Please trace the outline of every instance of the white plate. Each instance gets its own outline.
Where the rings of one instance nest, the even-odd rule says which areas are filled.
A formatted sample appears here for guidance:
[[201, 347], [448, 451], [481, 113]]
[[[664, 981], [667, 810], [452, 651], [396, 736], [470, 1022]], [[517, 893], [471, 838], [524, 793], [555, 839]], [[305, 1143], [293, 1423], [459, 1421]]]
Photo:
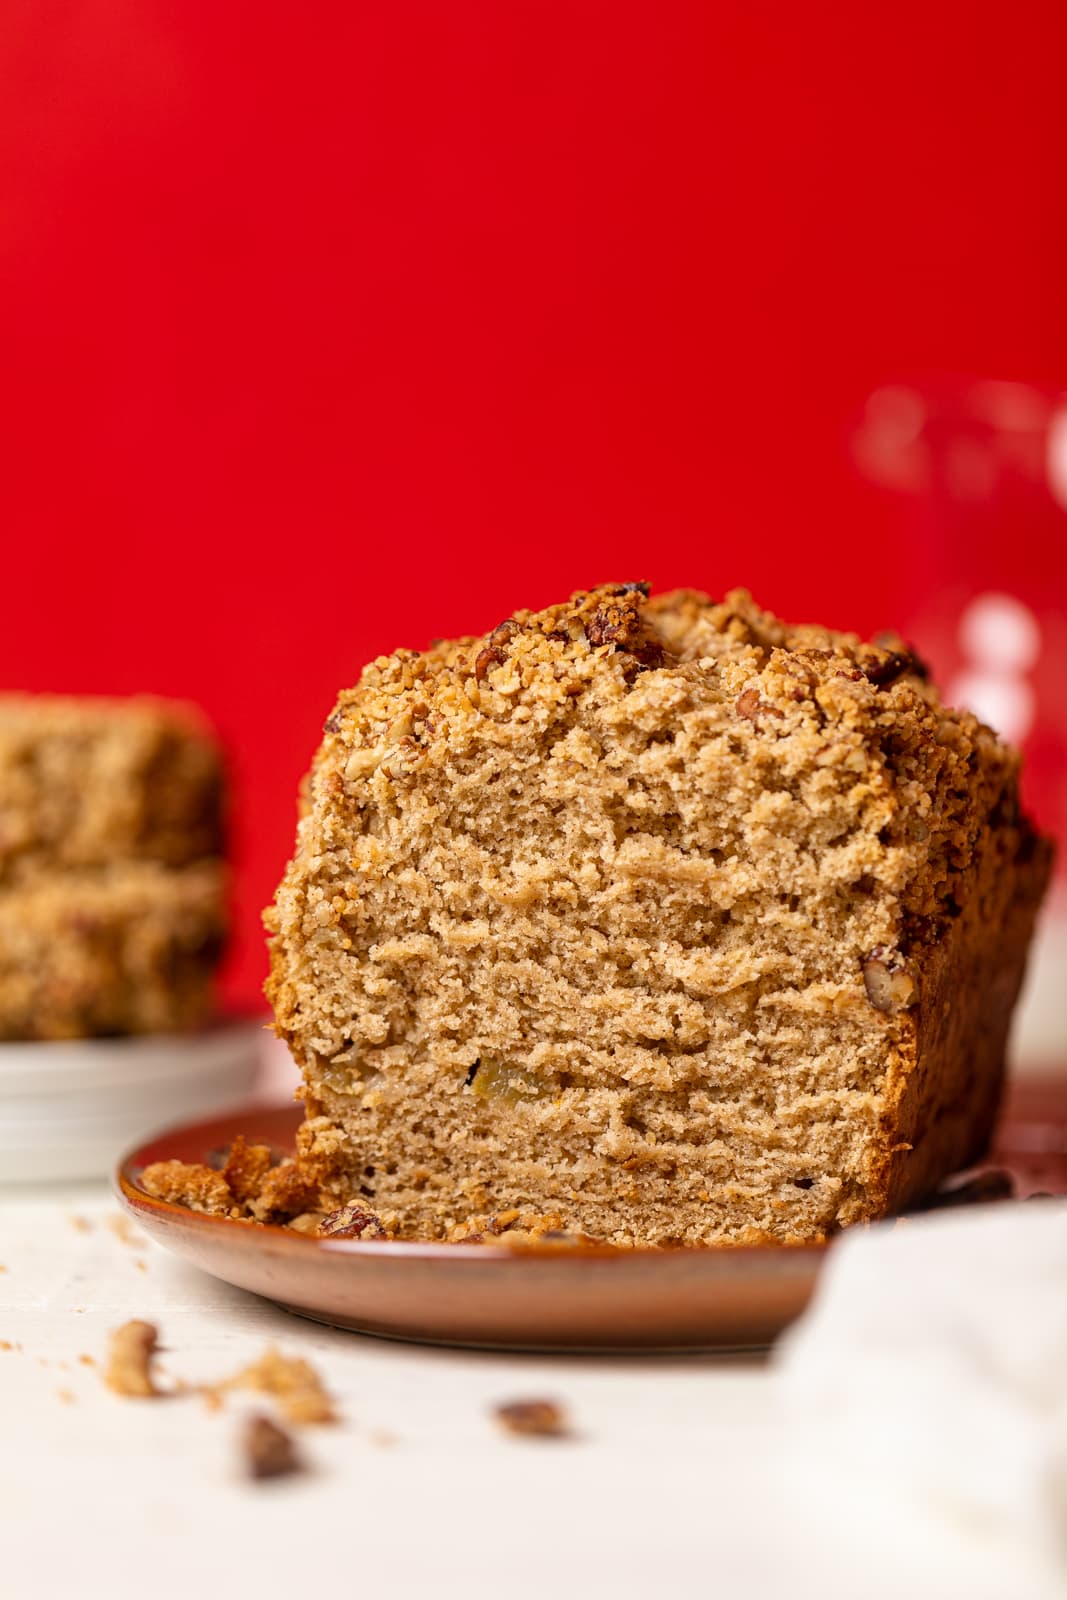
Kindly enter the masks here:
[[0, 1044], [0, 1183], [45, 1182], [108, 1176], [119, 1153], [133, 1141], [177, 1119], [214, 1114], [248, 1097], [257, 1073], [264, 1034], [262, 1022], [229, 1022], [189, 1035], [166, 1035], [52, 1042], [14, 1042]]

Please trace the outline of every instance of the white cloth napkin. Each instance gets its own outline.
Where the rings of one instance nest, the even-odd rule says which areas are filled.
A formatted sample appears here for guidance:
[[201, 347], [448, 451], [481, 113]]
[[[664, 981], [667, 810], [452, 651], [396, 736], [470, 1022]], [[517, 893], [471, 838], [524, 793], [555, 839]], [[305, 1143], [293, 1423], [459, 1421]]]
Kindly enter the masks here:
[[906, 1542], [911, 1527], [938, 1525], [965, 1547], [1039, 1564], [1054, 1593], [1067, 1593], [1067, 1201], [1047, 1200], [1032, 1203], [989, 1205], [854, 1230], [834, 1245], [812, 1307], [776, 1348], [775, 1360], [786, 1406], [799, 1480], [840, 1506], [876, 1508], [879, 1524]]

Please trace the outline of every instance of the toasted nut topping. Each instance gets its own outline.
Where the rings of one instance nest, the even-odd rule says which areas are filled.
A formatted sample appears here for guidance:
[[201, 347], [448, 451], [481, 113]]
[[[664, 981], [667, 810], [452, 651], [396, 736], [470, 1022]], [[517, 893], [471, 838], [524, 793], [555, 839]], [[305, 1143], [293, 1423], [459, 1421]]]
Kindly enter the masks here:
[[506, 1403], [495, 1407], [495, 1418], [506, 1430], [514, 1434], [533, 1437], [565, 1438], [569, 1431], [563, 1410], [556, 1402], [542, 1399], [534, 1399]]
[[757, 725], [761, 715], [771, 715], [781, 718], [784, 714], [780, 709], [762, 701], [757, 690], [752, 688], [743, 691], [738, 697], [735, 703], [735, 713]]
[[325, 1215], [317, 1227], [319, 1236], [335, 1238], [381, 1239], [389, 1237], [389, 1231], [378, 1216], [354, 1203], [348, 1203]]
[[869, 682], [879, 688], [888, 687], [903, 675], [910, 675], [925, 679], [929, 676], [929, 670], [912, 650], [893, 647], [898, 641], [881, 643], [876, 639], [875, 648], [867, 647], [860, 652], [859, 667]]
[[497, 626], [489, 636], [486, 644], [478, 654], [475, 661], [475, 680], [480, 684], [489, 670], [494, 666], [504, 664], [507, 659], [506, 645], [518, 630], [520, 626], [510, 617]]
[[381, 750], [376, 748], [361, 748], [354, 750], [347, 760], [344, 773], [346, 782], [356, 782], [372, 773], [379, 766], [381, 758]]
[[588, 641], [594, 648], [609, 645], [634, 657], [639, 667], [647, 670], [662, 667], [667, 659], [661, 640], [645, 625], [640, 604], [647, 592], [644, 584], [629, 584], [618, 587], [611, 597], [604, 597], [585, 621], [585, 630]]
[[501, 665], [506, 661], [507, 657], [502, 651], [493, 646], [487, 646], [480, 651], [475, 662], [475, 673], [476, 681], [480, 684], [490, 669], [495, 665]]

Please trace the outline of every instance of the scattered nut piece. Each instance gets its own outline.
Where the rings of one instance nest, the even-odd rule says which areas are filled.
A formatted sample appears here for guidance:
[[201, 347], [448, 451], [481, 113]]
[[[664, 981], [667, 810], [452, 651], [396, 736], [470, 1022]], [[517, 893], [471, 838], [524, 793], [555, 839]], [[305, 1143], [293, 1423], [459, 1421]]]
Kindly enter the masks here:
[[72, 1227], [79, 1232], [86, 1233], [92, 1231], [92, 1224], [85, 1218], [76, 1214], [71, 1214], [68, 1219]]
[[241, 1448], [247, 1473], [252, 1479], [261, 1480], [291, 1475], [301, 1470], [303, 1465], [298, 1451], [290, 1435], [266, 1415], [254, 1415], [247, 1420], [242, 1429]]
[[532, 1437], [557, 1438], [567, 1437], [569, 1431], [564, 1412], [556, 1402], [542, 1399], [516, 1401], [499, 1405], [495, 1409], [496, 1419], [505, 1429], [513, 1434]]
[[153, 1356], [158, 1346], [158, 1331], [153, 1324], [139, 1320], [131, 1320], [113, 1332], [110, 1341], [105, 1381], [108, 1387], [117, 1394], [133, 1398], [157, 1398], [162, 1392], [155, 1383], [151, 1369]]
[[85, 1353], [81, 1353], [77, 1358], [80, 1364], [87, 1366], [96, 1366], [95, 1358], [91, 1354]]
[[870, 952], [863, 965], [863, 978], [868, 1000], [875, 1009], [890, 1015], [910, 1006], [915, 998], [915, 982], [901, 964], [887, 959], [884, 947], [877, 947]]
[[[158, 1397], [168, 1394], [199, 1393], [212, 1411], [221, 1408], [224, 1393], [234, 1389], [249, 1389], [273, 1396], [289, 1420], [297, 1424], [328, 1423], [337, 1419], [330, 1397], [313, 1367], [305, 1360], [283, 1356], [275, 1347], [268, 1347], [258, 1361], [217, 1384], [193, 1385], [178, 1380], [169, 1391], [158, 1388], [151, 1366], [158, 1347], [158, 1331], [154, 1325], [137, 1319], [122, 1326], [111, 1335], [105, 1379], [107, 1386], [120, 1395], [141, 1398]], [[93, 1364], [91, 1356], [78, 1357], [85, 1364]]]

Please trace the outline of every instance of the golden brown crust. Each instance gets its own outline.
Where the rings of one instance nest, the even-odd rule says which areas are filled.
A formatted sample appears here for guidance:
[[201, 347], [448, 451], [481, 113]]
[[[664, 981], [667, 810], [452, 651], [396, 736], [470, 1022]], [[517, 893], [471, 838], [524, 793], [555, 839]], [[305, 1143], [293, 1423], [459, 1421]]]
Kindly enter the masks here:
[[921, 975], [923, 995], [891, 1082], [884, 1115], [883, 1152], [873, 1196], [881, 1212], [897, 1212], [930, 1195], [945, 1176], [975, 1163], [987, 1152], [1000, 1102], [1010, 1024], [1024, 973], [1035, 917], [1051, 873], [1053, 846], [1024, 827], [991, 830], [961, 890], [959, 912], [934, 933], [927, 927], [922, 941], [910, 945], [907, 960]]
[[559, 1214], [564, 1228], [624, 1243], [799, 1241], [875, 1216], [931, 1187], [984, 1138], [1003, 1067], [1004, 1038], [1049, 860], [1018, 812], [1018, 757], [970, 715], [942, 707], [921, 663], [895, 635], [868, 645], [849, 633], [782, 623], [737, 590], [718, 603], [688, 590], [647, 601], [642, 585], [606, 585], [539, 613], [521, 611], [487, 636], [379, 658], [338, 701], [313, 766], [294, 859], [266, 921], [272, 936], [268, 997], [306, 1081], [299, 1159], [332, 1205], [360, 1199], [398, 1213], [402, 1233], [448, 1237], [501, 1210]]

